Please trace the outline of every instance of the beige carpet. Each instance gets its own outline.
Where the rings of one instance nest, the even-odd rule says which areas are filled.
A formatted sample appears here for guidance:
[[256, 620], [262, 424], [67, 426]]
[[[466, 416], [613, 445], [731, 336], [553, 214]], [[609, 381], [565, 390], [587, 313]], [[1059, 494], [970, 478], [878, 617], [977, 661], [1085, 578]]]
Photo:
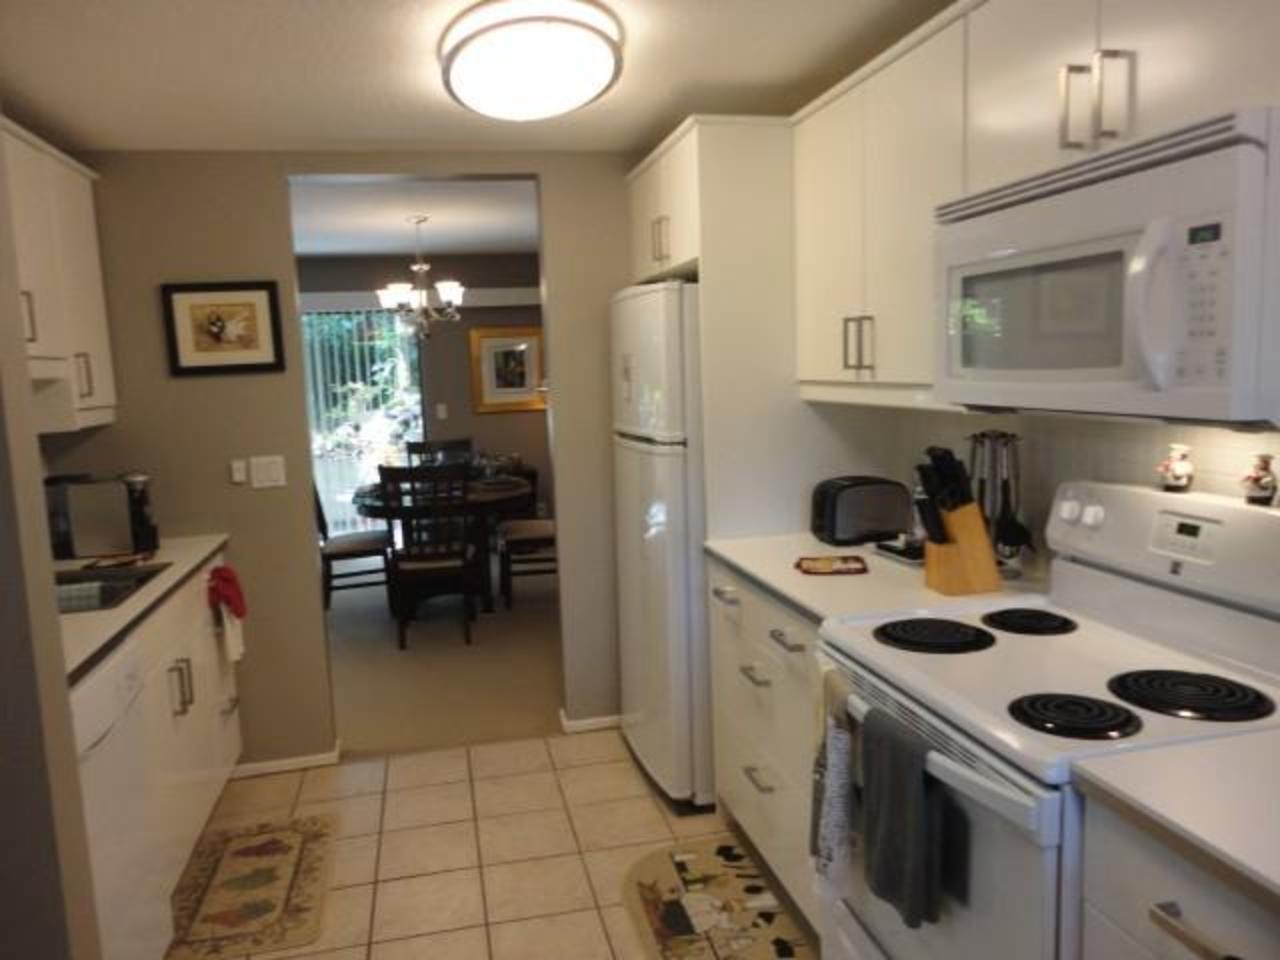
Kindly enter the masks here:
[[497, 613], [481, 615], [472, 628], [473, 645], [464, 646], [457, 598], [440, 597], [423, 606], [419, 619], [410, 625], [407, 650], [397, 650], [395, 624], [388, 614], [384, 587], [335, 592], [328, 621], [338, 733], [346, 754], [385, 754], [560, 733], [559, 710], [562, 704], [562, 676], [557, 585], [555, 576], [517, 580], [515, 609], [507, 613], [499, 599]]

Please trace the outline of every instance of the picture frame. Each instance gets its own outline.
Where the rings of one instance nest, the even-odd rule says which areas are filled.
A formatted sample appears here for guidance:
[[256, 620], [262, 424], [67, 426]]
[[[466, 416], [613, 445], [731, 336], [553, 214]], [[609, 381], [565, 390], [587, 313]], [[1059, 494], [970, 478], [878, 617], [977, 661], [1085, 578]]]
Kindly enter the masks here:
[[532, 326], [514, 327], [474, 327], [469, 332], [473, 410], [477, 413], [495, 413], [546, 410], [545, 394], [541, 390], [544, 366], [541, 328]]
[[226, 374], [279, 372], [285, 369], [277, 282], [259, 279], [255, 281], [172, 283], [161, 286], [170, 370], [172, 376], [202, 376]]

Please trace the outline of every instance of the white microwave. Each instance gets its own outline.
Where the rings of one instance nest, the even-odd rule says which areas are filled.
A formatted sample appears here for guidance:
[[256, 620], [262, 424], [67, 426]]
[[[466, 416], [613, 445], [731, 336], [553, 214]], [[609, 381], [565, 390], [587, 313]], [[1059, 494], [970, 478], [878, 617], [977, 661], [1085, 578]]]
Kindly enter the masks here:
[[1280, 181], [1280, 109], [1259, 109], [1222, 116], [941, 206], [936, 212], [940, 313], [935, 394], [939, 400], [973, 407], [1063, 411], [1213, 421], [1275, 421], [1280, 414]]

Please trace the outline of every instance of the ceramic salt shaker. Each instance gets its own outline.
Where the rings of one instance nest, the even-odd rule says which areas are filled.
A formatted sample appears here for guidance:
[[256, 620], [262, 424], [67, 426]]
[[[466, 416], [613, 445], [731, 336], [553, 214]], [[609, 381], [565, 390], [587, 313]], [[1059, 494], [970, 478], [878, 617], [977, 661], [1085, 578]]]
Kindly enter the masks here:
[[1190, 490], [1194, 477], [1194, 465], [1190, 457], [1191, 449], [1187, 444], [1171, 443], [1167, 455], [1156, 468], [1162, 479], [1163, 489], [1168, 492], [1186, 492]]
[[1246, 501], [1250, 504], [1262, 506], [1271, 506], [1275, 500], [1277, 489], [1277, 479], [1272, 470], [1273, 454], [1262, 452], [1254, 453], [1254, 463], [1249, 472], [1245, 474], [1241, 481], [1245, 494]]

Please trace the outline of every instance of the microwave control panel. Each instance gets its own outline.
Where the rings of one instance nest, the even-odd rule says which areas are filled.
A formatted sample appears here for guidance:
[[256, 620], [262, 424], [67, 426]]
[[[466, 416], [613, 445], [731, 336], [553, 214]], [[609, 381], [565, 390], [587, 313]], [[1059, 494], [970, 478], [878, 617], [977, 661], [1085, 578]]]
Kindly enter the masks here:
[[1173, 382], [1185, 386], [1215, 386], [1227, 382], [1230, 372], [1230, 324], [1223, 319], [1232, 316], [1232, 264], [1228, 239], [1230, 232], [1224, 218], [1209, 216], [1192, 221], [1183, 221], [1175, 226], [1174, 249], [1180, 269], [1185, 329], [1175, 339], [1179, 341], [1174, 354]]

